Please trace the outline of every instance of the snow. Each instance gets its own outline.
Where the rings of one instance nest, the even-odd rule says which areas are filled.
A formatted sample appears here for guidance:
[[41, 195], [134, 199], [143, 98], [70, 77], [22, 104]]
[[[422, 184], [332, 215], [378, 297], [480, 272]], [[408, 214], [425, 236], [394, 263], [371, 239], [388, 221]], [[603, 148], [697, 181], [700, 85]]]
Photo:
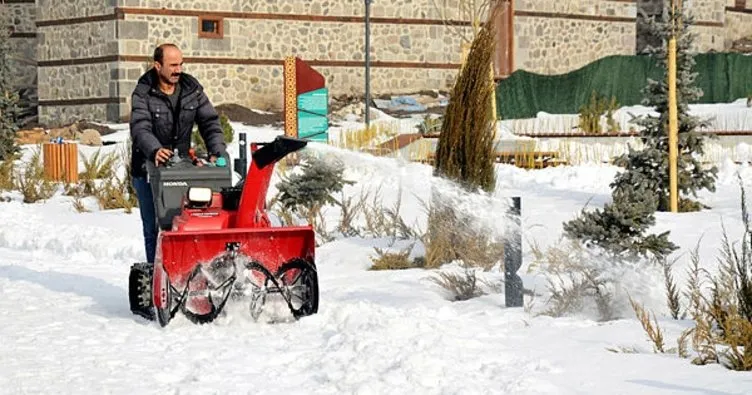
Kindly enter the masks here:
[[[345, 177], [356, 182], [344, 190], [348, 196], [379, 191], [385, 207], [391, 207], [401, 195], [401, 211], [406, 222], [425, 228], [423, 203], [435, 187], [453, 199], [453, 204], [496, 237], [507, 235], [509, 197], [522, 196], [524, 263], [519, 272], [528, 287], [541, 295], [526, 299], [526, 308], [505, 308], [503, 291], [462, 302], [447, 301], [444, 291], [429, 279], [436, 271], [419, 269], [380, 272], [368, 271], [375, 247], [400, 249], [410, 245], [403, 241], [393, 245], [388, 238], [340, 238], [319, 247], [316, 252], [321, 294], [319, 314], [289, 323], [254, 322], [239, 310], [203, 327], [192, 324], [179, 315], [166, 329], [129, 313], [127, 287], [129, 264], [144, 259], [138, 210], [128, 215], [119, 210], [76, 213], [69, 198], [60, 194], [45, 202], [24, 205], [17, 193], [3, 193], [12, 200], [0, 204], [0, 345], [0, 387], [3, 393], [130, 393], [441, 394], [752, 394], [752, 379], [748, 373], [732, 372], [719, 365], [695, 366], [673, 354], [656, 354], [631, 311], [624, 309], [623, 318], [601, 323], [586, 313], [559, 319], [538, 314], [545, 303], [545, 273], [533, 263], [533, 243], [545, 248], [559, 243], [563, 224], [585, 207], [602, 207], [610, 198], [609, 184], [619, 169], [608, 164], [594, 163], [529, 171], [505, 165], [498, 165], [496, 190], [491, 194], [469, 198], [448, 184], [432, 177], [430, 166], [339, 150], [320, 144], [311, 144], [308, 150], [346, 165]], [[723, 223], [731, 240], [739, 240], [742, 231], [737, 173], [750, 188], [752, 168], [727, 161], [720, 164], [716, 193], [703, 192], [699, 198], [712, 209], [697, 213], [659, 213], [653, 232], [671, 230], [671, 240], [682, 248], [671, 257], [677, 259], [675, 275], [683, 283], [691, 251], [702, 238], [699, 250], [703, 267], [713, 272], [719, 255]], [[663, 281], [659, 271], [626, 267], [612, 274], [622, 280], [616, 284], [656, 313], [670, 348], [691, 322], [670, 320], [665, 304]], [[246, 132], [250, 141], [269, 141], [282, 130], [236, 125], [236, 130]], [[103, 139], [118, 143], [101, 148], [105, 153], [122, 151], [128, 135], [127, 125], [113, 125], [120, 131]], [[329, 229], [335, 227], [339, 211], [331, 207], [324, 213]], [[494, 270], [482, 274], [490, 280], [504, 277]], [[97, 148], [80, 147], [85, 156], [95, 153]], [[34, 147], [24, 147], [25, 161]], [[234, 141], [229, 152], [235, 156], [238, 148]]]
[[[689, 104], [689, 114], [709, 121], [709, 126], [702, 130], [709, 131], [747, 131], [752, 130], [752, 107], [748, 106], [746, 98], [740, 98], [729, 103], [701, 104]], [[506, 128], [516, 133], [567, 133], [576, 132], [580, 117], [576, 114], [552, 114], [540, 111], [535, 118], [502, 120], [500, 123]], [[653, 108], [641, 105], [619, 107], [612, 116], [619, 126], [621, 131], [628, 131], [632, 129], [639, 130], [639, 126], [632, 123], [633, 117], [652, 115], [657, 115]], [[605, 117], [602, 117], [602, 124], [605, 128]]]

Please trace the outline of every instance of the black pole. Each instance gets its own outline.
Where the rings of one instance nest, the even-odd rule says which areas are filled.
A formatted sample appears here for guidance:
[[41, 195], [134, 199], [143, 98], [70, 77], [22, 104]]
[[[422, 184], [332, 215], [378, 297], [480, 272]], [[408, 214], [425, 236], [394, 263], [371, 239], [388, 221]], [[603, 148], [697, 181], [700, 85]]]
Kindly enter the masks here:
[[247, 172], [248, 165], [247, 156], [246, 132], [240, 132], [239, 135], [239, 158], [236, 159], [234, 165], [235, 171], [240, 174], [241, 179], [245, 179]]
[[366, 128], [368, 129], [370, 125], [370, 10], [371, 0], [365, 0], [365, 120]]
[[505, 301], [506, 307], [522, 307], [524, 302], [523, 295], [523, 283], [517, 272], [520, 268], [522, 264], [522, 239], [521, 234], [522, 230], [521, 221], [521, 197], [512, 197], [513, 205], [510, 209], [510, 216], [513, 230], [511, 235], [506, 239], [504, 247], [505, 291]]

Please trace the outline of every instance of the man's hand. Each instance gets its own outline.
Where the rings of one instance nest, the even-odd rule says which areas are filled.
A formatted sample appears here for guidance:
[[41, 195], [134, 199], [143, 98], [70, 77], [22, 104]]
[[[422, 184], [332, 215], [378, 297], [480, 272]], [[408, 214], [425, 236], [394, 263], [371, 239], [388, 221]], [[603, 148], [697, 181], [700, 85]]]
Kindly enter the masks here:
[[210, 157], [209, 155], [209, 162], [213, 164], [216, 162], [217, 158], [215, 155], [211, 155]]
[[162, 163], [166, 162], [168, 160], [173, 156], [173, 152], [170, 150], [166, 148], [161, 148], [156, 152], [155, 159], [155, 164], [158, 166]]

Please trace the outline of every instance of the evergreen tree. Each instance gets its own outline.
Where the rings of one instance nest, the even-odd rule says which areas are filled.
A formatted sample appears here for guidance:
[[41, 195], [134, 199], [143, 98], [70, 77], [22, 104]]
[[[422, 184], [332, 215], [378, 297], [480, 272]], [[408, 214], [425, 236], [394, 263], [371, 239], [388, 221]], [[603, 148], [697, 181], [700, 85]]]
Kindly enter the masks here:
[[612, 203], [604, 205], [603, 211], [597, 209], [592, 212], [582, 212], [579, 217], [563, 225], [565, 235], [574, 239], [580, 239], [589, 247], [595, 246], [600, 247], [612, 253], [628, 257], [640, 256], [666, 256], [678, 248], [668, 240], [669, 231], [658, 235], [644, 235], [645, 231], [651, 226], [655, 224], [654, 212], [657, 206], [656, 195], [645, 189], [648, 183], [636, 183], [638, 187], [621, 191], [615, 191]]
[[350, 185], [354, 183], [343, 178], [344, 167], [340, 162], [329, 161], [309, 155], [301, 167], [301, 173], [297, 172], [283, 178], [277, 185], [280, 203], [287, 209], [297, 212], [301, 212], [309, 216], [309, 222], [313, 222], [314, 217], [322, 207], [328, 204], [335, 205], [340, 203], [332, 196], [336, 193], [341, 192], [345, 185]]
[[[689, 115], [689, 103], [697, 101], [702, 94], [701, 90], [694, 86], [696, 74], [691, 71], [695, 63], [691, 51], [695, 36], [688, 31], [694, 19], [679, 9], [674, 12], [665, 7], [661, 21], [650, 20], [648, 25], [663, 44], [660, 48], [650, 47], [646, 50], [661, 65], [664, 72], [661, 81], [650, 80], [644, 90], [645, 98], [642, 104], [654, 108], [658, 116], [650, 115], [636, 119], [636, 123], [643, 127], [640, 137], [645, 146], [641, 151], [630, 148], [628, 153], [616, 159], [615, 164], [625, 168], [612, 183], [612, 203], [605, 205], [603, 209], [583, 213], [577, 218], [563, 225], [565, 235], [570, 238], [578, 239], [591, 246], [596, 245], [616, 254], [665, 256], [678, 248], [668, 238], [668, 233], [644, 235], [647, 229], [655, 223], [655, 211], [669, 211], [668, 112], [668, 84], [667, 51], [673, 20], [677, 30], [677, 94], [679, 127], [678, 154], [678, 184], [680, 194], [695, 196], [700, 189], [715, 190], [716, 168], [703, 169], [698, 157], [704, 153], [703, 139], [696, 130], [704, 124], [698, 118]], [[693, 209], [693, 202], [684, 198], [680, 203], [680, 209]]]
[[[696, 36], [688, 31], [695, 19], [677, 7], [675, 12], [668, 8], [664, 8], [662, 21], [651, 20], [649, 26], [655, 36], [662, 39], [663, 45], [659, 48], [649, 47], [647, 52], [657, 60], [664, 71], [661, 81], [650, 80], [644, 90], [645, 98], [642, 104], [654, 108], [658, 115], [638, 118], [635, 123], [643, 127], [640, 137], [645, 146], [642, 150], [630, 150], [627, 154], [616, 159], [615, 164], [624, 167], [625, 171], [618, 175], [611, 186], [617, 190], [633, 189], [638, 181], [644, 183], [644, 190], [657, 193], [658, 211], [668, 211], [670, 206], [669, 196], [668, 127], [668, 85], [667, 50], [672, 31], [672, 21], [675, 22], [677, 33], [677, 92], [679, 131], [678, 146], [678, 188], [680, 195], [696, 197], [699, 190], [706, 189], [715, 192], [716, 167], [703, 169], [699, 158], [704, 152], [704, 138], [698, 134], [697, 129], [706, 124], [697, 117], [689, 115], [689, 103], [696, 102], [702, 95], [702, 91], [694, 85], [697, 73], [692, 71], [695, 63], [692, 47]], [[685, 211], [698, 205], [683, 198], [680, 201], [680, 210]]]
[[10, 32], [8, 26], [0, 20], [0, 160], [5, 160], [11, 157], [19, 150], [15, 143], [15, 137], [18, 127], [16, 117], [18, 110], [18, 98], [11, 84], [10, 65]]

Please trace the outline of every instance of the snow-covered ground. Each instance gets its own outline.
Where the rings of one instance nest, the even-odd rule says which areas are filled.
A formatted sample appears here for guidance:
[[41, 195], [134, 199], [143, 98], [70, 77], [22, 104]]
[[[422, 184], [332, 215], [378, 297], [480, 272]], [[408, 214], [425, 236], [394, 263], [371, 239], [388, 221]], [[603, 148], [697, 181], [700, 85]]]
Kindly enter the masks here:
[[[0, 203], [0, 342], [0, 393], [15, 393], [348, 394], [752, 394], [752, 377], [747, 373], [732, 372], [719, 365], [695, 366], [673, 354], [656, 354], [630, 310], [621, 312], [624, 318], [600, 323], [587, 313], [563, 319], [537, 315], [546, 301], [542, 295], [525, 301], [531, 308], [505, 308], [503, 293], [496, 293], [463, 302], [450, 302], [441, 288], [428, 280], [435, 272], [419, 269], [380, 272], [368, 271], [375, 246], [387, 246], [389, 239], [340, 238], [317, 248], [321, 301], [319, 314], [291, 323], [257, 323], [240, 313], [226, 316], [208, 325], [196, 326], [179, 316], [165, 329], [130, 314], [126, 289], [130, 263], [144, 259], [138, 211], [128, 215], [119, 210], [76, 213], [69, 197], [58, 195], [44, 203], [22, 204], [18, 193], [3, 193], [13, 201]], [[544, 296], [544, 276], [533, 264], [531, 245], [552, 246], [560, 240], [562, 222], [570, 219], [586, 204], [598, 208], [610, 199], [609, 186], [618, 169], [609, 165], [593, 164], [528, 171], [504, 165], [497, 166], [497, 188], [491, 196], [471, 198], [455, 195], [456, 206], [502, 236], [506, 230], [508, 196], [522, 196], [524, 263], [520, 272], [527, 287]], [[721, 162], [716, 193], [702, 193], [701, 200], [712, 209], [697, 213], [675, 214], [659, 213], [654, 231], [671, 230], [671, 240], [678, 244], [676, 277], [683, 282], [691, 251], [699, 241], [703, 266], [713, 272], [719, 253], [723, 222], [732, 240], [738, 240], [742, 230], [737, 172], [750, 188], [752, 168]], [[432, 178], [429, 166], [347, 152], [313, 143], [306, 149], [344, 162], [347, 178], [357, 183], [346, 188], [348, 196], [379, 189], [387, 207], [401, 192], [405, 222], [423, 226], [424, 211], [419, 199], [426, 199], [432, 186], [451, 194], [452, 188]], [[690, 322], [668, 319], [660, 270], [626, 268], [617, 285], [656, 312], [670, 348]], [[272, 139], [280, 130], [234, 125], [252, 140]], [[104, 139], [121, 142], [102, 151], [118, 151], [127, 139], [127, 125], [116, 125], [121, 131]], [[325, 214], [330, 228], [336, 224], [338, 212], [331, 207]], [[82, 154], [91, 155], [97, 148], [81, 147]], [[501, 277], [493, 271], [485, 274], [490, 279]]]

